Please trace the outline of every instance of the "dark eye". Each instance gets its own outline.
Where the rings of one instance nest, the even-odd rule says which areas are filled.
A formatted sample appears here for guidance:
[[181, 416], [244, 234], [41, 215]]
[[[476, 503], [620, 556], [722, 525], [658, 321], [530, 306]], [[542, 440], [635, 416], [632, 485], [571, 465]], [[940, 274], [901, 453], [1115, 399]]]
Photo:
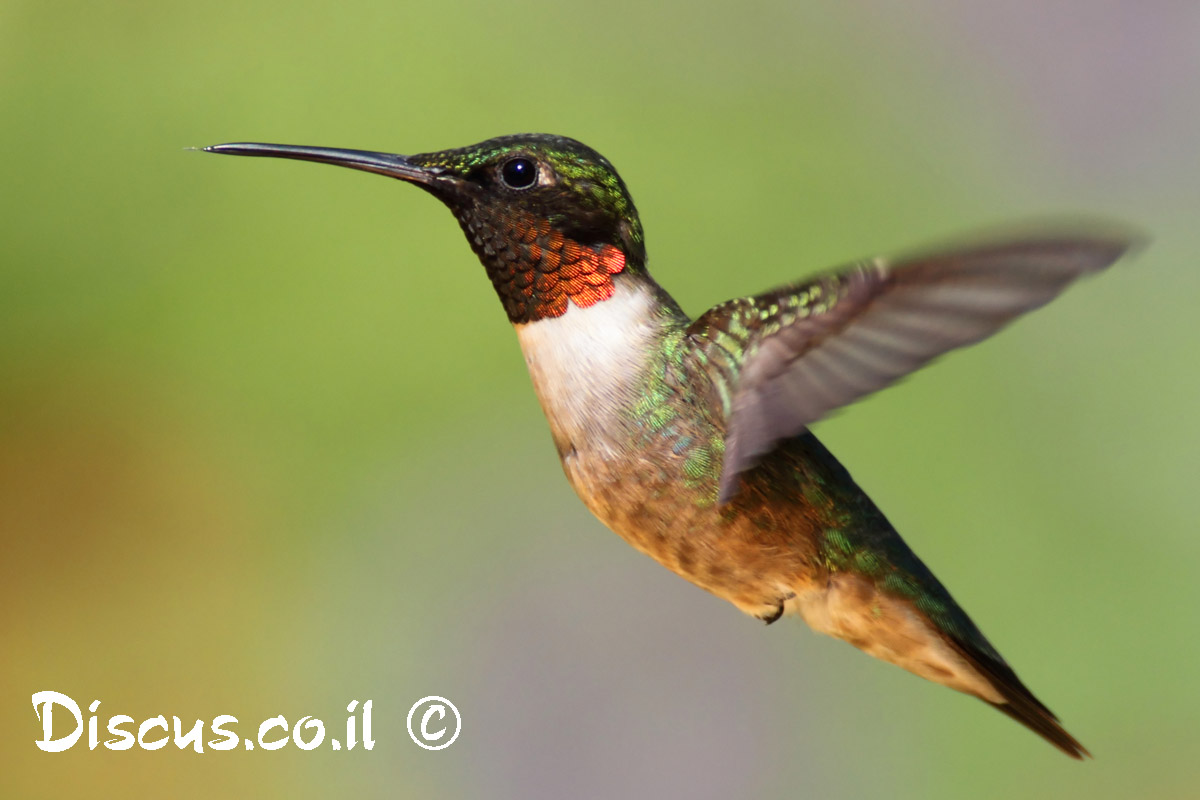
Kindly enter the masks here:
[[506, 162], [501, 168], [501, 178], [506, 185], [513, 189], [523, 189], [533, 185], [537, 178], [537, 166], [532, 160], [522, 157], [517, 157]]

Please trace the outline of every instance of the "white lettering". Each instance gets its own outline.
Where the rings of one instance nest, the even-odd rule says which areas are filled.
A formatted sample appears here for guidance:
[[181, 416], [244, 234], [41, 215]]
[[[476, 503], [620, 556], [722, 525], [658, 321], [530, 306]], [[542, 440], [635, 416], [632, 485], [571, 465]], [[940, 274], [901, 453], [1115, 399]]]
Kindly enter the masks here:
[[92, 714], [88, 722], [89, 734], [89, 750], [95, 750], [99, 743], [97, 728], [98, 728], [98, 720], [95, 714], [100, 704], [100, 700], [95, 700], [89, 706], [89, 710]]
[[429, 707], [423, 715], [420, 727], [420, 735], [427, 741], [431, 742], [439, 739], [448, 731], [444, 727], [435, 733], [429, 733], [427, 726], [432, 715], [436, 713], [439, 720], [444, 719], [446, 715], [445, 705], [435, 704]]
[[[292, 739], [299, 748], [303, 750], [312, 750], [321, 744], [325, 737], [325, 730], [322, 720], [308, 716], [305, 716], [298, 721], [294, 727], [292, 733]], [[301, 730], [305, 728], [316, 731], [311, 741], [305, 742], [301, 736]]]
[[147, 750], [159, 750], [167, 744], [169, 737], [165, 735], [160, 739], [149, 742], [145, 741], [145, 735], [151, 729], [155, 727], [161, 727], [166, 735], [170, 732], [164, 715], [157, 716], [143, 721], [139, 727], [137, 739], [139, 746]]
[[[265, 750], [276, 750], [282, 748], [288, 741], [287, 730], [288, 732], [288, 725], [285, 717], [281, 715], [269, 719], [260, 724], [258, 731], [258, 745]], [[277, 727], [282, 728], [286, 734], [281, 738], [270, 742], [264, 741], [264, 737], [267, 731]]]
[[136, 740], [134, 735], [131, 732], [120, 729], [118, 726], [128, 723], [133, 723], [135, 719], [126, 715], [117, 715], [109, 719], [107, 727], [108, 733], [122, 737], [109, 739], [105, 741], [105, 747], [111, 750], [127, 750], [132, 748]]
[[375, 741], [372, 737], [372, 705], [373, 701], [367, 700], [363, 706], [363, 744], [366, 750], [370, 751], [374, 748]]
[[[83, 728], [82, 716], [78, 705], [67, 695], [52, 690], [43, 690], [32, 695], [33, 706], [42, 723], [43, 733], [42, 739], [35, 742], [38, 748], [46, 752], [59, 752], [67, 750], [75, 744], [82, 734]], [[76, 722], [76, 728], [70, 735], [57, 739], [53, 739], [53, 705], [59, 705], [70, 711]]]
[[213, 740], [208, 742], [209, 747], [215, 750], [221, 751], [232, 750], [237, 746], [239, 739], [237, 735], [230, 731], [225, 730], [220, 726], [238, 722], [237, 718], [231, 715], [221, 715], [213, 719], [212, 726], [212, 730], [213, 734], [225, 737], [223, 741]]
[[203, 753], [202, 734], [204, 725], [203, 721], [198, 719], [193, 726], [184, 737], [181, 730], [182, 724], [180, 718], [173, 716], [174, 738], [175, 744], [178, 749], [186, 749], [189, 745], [193, 746], [194, 751], [198, 753]]

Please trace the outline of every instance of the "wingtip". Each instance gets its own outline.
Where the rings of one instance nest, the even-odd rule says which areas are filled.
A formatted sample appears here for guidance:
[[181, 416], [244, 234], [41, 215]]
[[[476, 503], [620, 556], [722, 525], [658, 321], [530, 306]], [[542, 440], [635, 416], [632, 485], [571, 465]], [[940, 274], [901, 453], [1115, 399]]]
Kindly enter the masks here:
[[1074, 230], [1068, 229], [1064, 231], [1065, 236], [1075, 240], [1080, 244], [1091, 247], [1094, 257], [1091, 267], [1093, 271], [1104, 269], [1118, 261], [1136, 257], [1150, 245], [1151, 237], [1144, 230], [1128, 224], [1096, 221], [1089, 224], [1082, 224]]
[[[1146, 230], [1133, 224], [1100, 217], [1076, 216], [1052, 216], [987, 227], [943, 241], [936, 250], [972, 249], [1018, 245], [1055, 245], [1071, 249], [1086, 260], [1079, 272], [1085, 273], [1102, 270], [1119, 260], [1136, 256], [1148, 246], [1152, 238]], [[934, 252], [935, 248], [925, 247], [923, 253]]]
[[1150, 246], [1152, 238], [1147, 232], [1130, 227], [1120, 241], [1122, 245], [1117, 257], [1126, 259], [1137, 258]]

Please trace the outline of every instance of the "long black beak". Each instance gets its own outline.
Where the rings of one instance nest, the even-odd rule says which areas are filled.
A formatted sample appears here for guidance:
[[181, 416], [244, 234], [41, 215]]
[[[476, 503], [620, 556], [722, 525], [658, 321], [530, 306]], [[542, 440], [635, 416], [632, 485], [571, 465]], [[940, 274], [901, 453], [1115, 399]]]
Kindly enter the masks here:
[[431, 185], [444, 172], [440, 167], [425, 167], [412, 164], [405, 156], [380, 152], [330, 148], [258, 143], [228, 143], [204, 147], [204, 151], [218, 154], [283, 158], [330, 164], [366, 171], [420, 184]]

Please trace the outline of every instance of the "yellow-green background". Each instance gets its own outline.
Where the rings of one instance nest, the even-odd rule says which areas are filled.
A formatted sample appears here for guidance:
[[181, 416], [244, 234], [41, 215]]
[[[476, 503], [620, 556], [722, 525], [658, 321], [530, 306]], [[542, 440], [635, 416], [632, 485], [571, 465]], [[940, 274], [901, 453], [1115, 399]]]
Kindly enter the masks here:
[[[1196, 513], [1200, 208], [1200, 14], [1191, 4], [1124, 2], [622, 3], [495, 2], [3, 2], [0, 12], [0, 789], [2, 797], [444, 797], [448, 798], [1183, 797], [1195, 792], [1200, 718]], [[638, 555], [588, 516], [566, 485], [505, 316], [450, 215], [426, 195], [390, 180], [315, 165], [219, 158], [183, 149], [222, 141], [259, 140], [417, 152], [520, 131], [562, 132], [592, 144], [619, 166], [644, 216], [653, 273], [691, 311], [843, 261], [1013, 219], [1089, 211], [1136, 223], [1153, 235], [1152, 247], [1000, 336], [820, 425], [820, 433], [1033, 688], [1097, 756], [1079, 765], [983, 704], [920, 680], [788, 621], [767, 629]], [[265, 717], [319, 715], [337, 736], [350, 699], [374, 699], [375, 751], [253, 752], [39, 752], [31, 694], [57, 689], [109, 715], [239, 716], [243, 734]], [[417, 749], [403, 729], [408, 705], [427, 693], [452, 698], [466, 722], [459, 742], [438, 754]]]

